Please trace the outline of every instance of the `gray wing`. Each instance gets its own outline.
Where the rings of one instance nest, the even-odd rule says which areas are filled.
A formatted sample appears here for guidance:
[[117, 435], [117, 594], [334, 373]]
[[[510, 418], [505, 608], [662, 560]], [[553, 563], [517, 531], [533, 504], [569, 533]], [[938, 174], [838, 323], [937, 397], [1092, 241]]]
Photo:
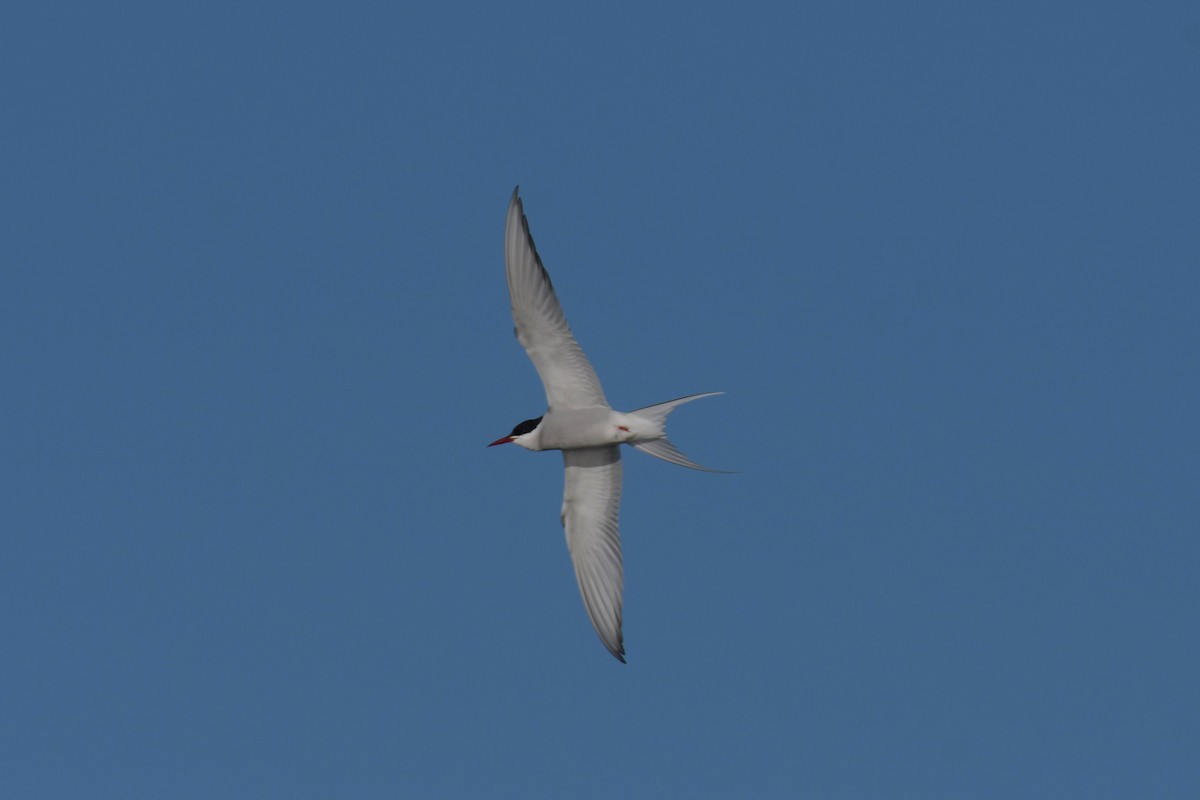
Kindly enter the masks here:
[[622, 616], [623, 567], [618, 522], [622, 477], [619, 448], [611, 447], [564, 450], [565, 482], [562, 520], [579, 587], [588, 616], [604, 645], [620, 661], [625, 662], [621, 625]]
[[532, 360], [543, 383], [550, 408], [577, 408], [607, 405], [598, 377], [572, 334], [549, 277], [537, 253], [518, 193], [515, 189], [508, 210], [505, 237], [505, 261], [512, 310], [517, 338]]

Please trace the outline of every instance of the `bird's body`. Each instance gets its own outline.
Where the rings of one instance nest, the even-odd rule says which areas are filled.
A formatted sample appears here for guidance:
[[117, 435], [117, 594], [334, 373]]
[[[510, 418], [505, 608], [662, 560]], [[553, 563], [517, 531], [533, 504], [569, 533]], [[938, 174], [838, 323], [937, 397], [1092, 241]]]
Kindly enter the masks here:
[[596, 406], [588, 408], [549, 409], [543, 417], [541, 423], [531, 436], [519, 438], [516, 443], [530, 450], [566, 450], [607, 446], [661, 438], [664, 434], [660, 427], [636, 415], [617, 412], [606, 406]]
[[508, 213], [505, 236], [506, 271], [517, 338], [531, 358], [544, 384], [549, 407], [542, 417], [524, 421], [492, 445], [512, 442], [532, 451], [563, 450], [565, 479], [562, 521], [585, 608], [602, 642], [617, 659], [625, 661], [621, 629], [623, 573], [618, 521], [622, 477], [619, 444], [629, 444], [653, 456], [691, 468], [709, 471], [677, 451], [665, 436], [666, 416], [678, 405], [717, 393], [692, 395], [623, 414], [609, 407], [597, 376], [571, 332], [548, 275], [537, 254], [518, 193], [514, 190]]

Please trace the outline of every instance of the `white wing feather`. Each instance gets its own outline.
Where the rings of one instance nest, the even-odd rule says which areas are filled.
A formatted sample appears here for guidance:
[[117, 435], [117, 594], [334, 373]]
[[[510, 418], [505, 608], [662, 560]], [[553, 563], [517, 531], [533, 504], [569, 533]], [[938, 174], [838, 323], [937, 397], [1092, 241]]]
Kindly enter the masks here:
[[602, 642], [615, 657], [624, 662], [622, 618], [623, 566], [618, 521], [622, 479], [622, 469], [618, 446], [564, 451], [565, 481], [562, 520], [579, 587], [587, 613]]
[[506, 271], [517, 338], [533, 362], [543, 383], [549, 408], [579, 408], [608, 405], [596, 373], [572, 334], [549, 277], [537, 253], [518, 193], [514, 190], [507, 216], [505, 238]]

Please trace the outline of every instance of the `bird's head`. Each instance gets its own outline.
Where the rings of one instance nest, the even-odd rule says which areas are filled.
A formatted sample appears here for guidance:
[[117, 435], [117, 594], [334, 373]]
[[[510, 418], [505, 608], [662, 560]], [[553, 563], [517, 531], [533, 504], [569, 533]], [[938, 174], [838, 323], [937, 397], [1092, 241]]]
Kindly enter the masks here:
[[488, 447], [512, 442], [528, 449], [536, 449], [539, 437], [539, 427], [543, 417], [523, 421], [514, 427], [511, 433], [489, 444]]

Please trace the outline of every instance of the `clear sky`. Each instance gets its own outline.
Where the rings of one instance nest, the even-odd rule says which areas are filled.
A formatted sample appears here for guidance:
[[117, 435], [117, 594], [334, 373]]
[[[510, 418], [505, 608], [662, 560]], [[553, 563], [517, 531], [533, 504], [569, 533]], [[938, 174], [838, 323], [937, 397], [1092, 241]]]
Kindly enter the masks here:
[[[7, 798], [652, 797], [1124, 798], [1200, 796], [1200, 422], [1200, 10], [1194, 2], [836, 2], [792, 3], [29, 3], [7, 10], [1, 29], [0, 338], [0, 796]], [[571, 322], [616, 407], [630, 409], [699, 391], [727, 391], [674, 413], [671, 437], [689, 457], [737, 475], [705, 475], [625, 452], [626, 666], [606, 654], [582, 611], [559, 523], [561, 457], [484, 445], [545, 408], [540, 382], [512, 335], [501, 245], [506, 202], [519, 182], [534, 234]]]

